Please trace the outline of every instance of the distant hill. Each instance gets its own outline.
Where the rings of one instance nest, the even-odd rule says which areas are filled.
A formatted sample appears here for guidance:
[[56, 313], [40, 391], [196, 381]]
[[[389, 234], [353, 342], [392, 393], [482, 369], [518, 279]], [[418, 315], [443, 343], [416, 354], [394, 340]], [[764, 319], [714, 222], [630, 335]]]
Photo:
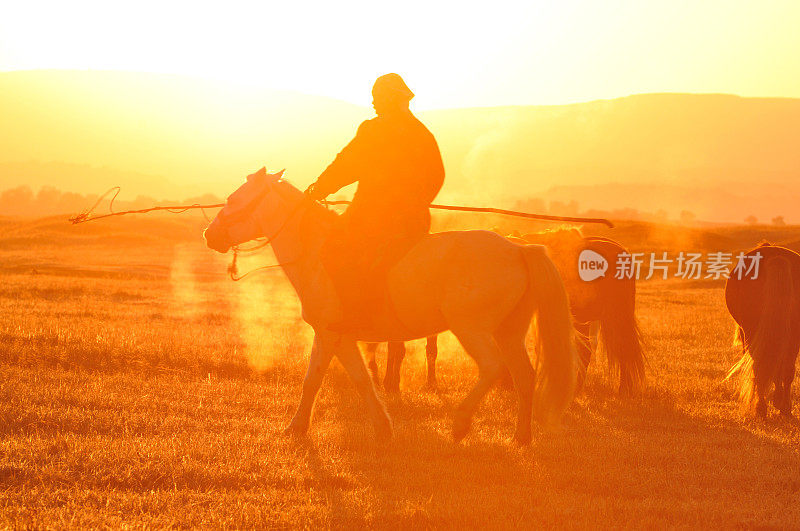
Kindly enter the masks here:
[[[584, 211], [609, 211], [609, 206], [634, 205], [639, 212], [653, 214], [659, 219], [671, 213], [673, 218], [685, 210], [697, 219], [741, 223], [750, 216], [755, 216], [760, 223], [769, 224], [778, 216], [795, 223], [800, 222], [800, 213], [798, 209], [800, 184], [774, 184], [767, 186], [758, 182], [747, 182], [711, 183], [707, 185], [701, 184], [693, 186], [686, 184], [636, 184], [608, 183], [597, 185], [569, 185], [553, 187], [539, 196], [551, 205], [575, 202]], [[568, 214], [568, 212], [559, 212], [554, 208], [554, 213]]]
[[[615, 185], [604, 193], [603, 209], [630, 207], [654, 211], [660, 208], [675, 214], [686, 208], [712, 213], [718, 219], [740, 220], [750, 212], [762, 217], [779, 214], [790, 215], [800, 195], [800, 99], [743, 98], [727, 95], [650, 94], [570, 105], [463, 109], [424, 113], [433, 130], [439, 132], [440, 143], [449, 160], [448, 170], [462, 178], [458, 185], [477, 197], [504, 195], [496, 189], [501, 186], [505, 193], [545, 195], [561, 201], [568, 199], [558, 191], [589, 192], [573, 198], [582, 205], [611, 183]], [[719, 191], [768, 203], [774, 195], [785, 200], [773, 211], [739, 212], [740, 205], [728, 212], [718, 205], [726, 198], [715, 196]], [[702, 188], [687, 206], [673, 193], [661, 198], [655, 191], [659, 186], [685, 189]]]
[[[650, 211], [664, 210], [673, 217], [687, 209], [710, 219], [739, 221], [751, 214], [761, 219], [783, 214], [789, 222], [800, 197], [800, 99], [746, 98], [727, 95], [651, 94], [568, 105], [479, 108], [430, 111], [417, 113], [438, 138], [448, 174], [440, 201], [506, 206], [533, 195], [556, 201], [577, 200], [581, 208], [617, 209], [627, 207]], [[100, 71], [34, 71], [0, 73], [0, 189], [27, 184], [83, 193], [100, 192], [118, 183], [129, 200], [139, 195], [176, 198], [209, 193], [225, 196], [249, 172], [263, 164], [275, 169], [288, 168], [287, 176], [301, 186], [313, 180], [352, 136], [359, 122], [371, 116], [371, 109], [327, 98], [208, 82], [180, 76]]]

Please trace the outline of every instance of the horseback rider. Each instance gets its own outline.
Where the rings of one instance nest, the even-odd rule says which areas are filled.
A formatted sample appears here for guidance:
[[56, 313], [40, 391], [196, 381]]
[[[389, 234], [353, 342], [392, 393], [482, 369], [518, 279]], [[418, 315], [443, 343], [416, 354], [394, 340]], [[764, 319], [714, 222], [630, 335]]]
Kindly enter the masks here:
[[346, 332], [370, 329], [373, 325], [372, 319], [386, 295], [385, 284], [389, 268], [422, 236], [429, 232], [431, 221], [429, 207], [443, 184], [444, 169], [438, 146], [432, 134], [410, 111], [409, 104], [414, 95], [398, 74], [390, 73], [377, 78], [372, 90], [373, 104], [377, 117], [363, 122], [352, 139], [305, 193], [310, 199], [321, 200], [345, 186], [359, 182], [351, 204], [339, 219], [322, 252], [322, 260], [333, 282], [342, 305], [343, 320], [331, 326], [334, 331]]

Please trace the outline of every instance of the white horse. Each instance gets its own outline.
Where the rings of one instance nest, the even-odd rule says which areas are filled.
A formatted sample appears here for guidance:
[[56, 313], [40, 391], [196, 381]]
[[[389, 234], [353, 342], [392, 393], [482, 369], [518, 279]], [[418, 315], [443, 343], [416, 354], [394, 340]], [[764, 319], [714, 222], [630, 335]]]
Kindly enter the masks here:
[[[223, 253], [243, 242], [267, 235], [277, 258], [301, 300], [303, 319], [314, 328], [315, 337], [299, 406], [286, 432], [304, 434], [309, 427], [313, 405], [325, 372], [333, 356], [337, 356], [365, 401], [379, 439], [391, 437], [391, 422], [377, 394], [355, 341], [359, 340], [375, 342], [413, 340], [450, 329], [479, 367], [479, 379], [454, 414], [453, 437], [457, 442], [466, 435], [479, 402], [497, 378], [503, 365], [508, 366], [518, 393], [518, 417], [514, 438], [520, 445], [530, 442], [532, 413], [539, 422], [547, 426], [557, 422], [573, 398], [578, 367], [568, 300], [561, 278], [542, 245], [517, 245], [489, 231], [456, 231], [426, 235], [389, 271], [388, 290], [393, 308], [376, 317], [379, 331], [368, 335], [344, 335], [327, 330], [329, 324], [340, 320], [340, 305], [332, 282], [320, 261], [320, 249], [337, 216], [319, 204], [305, 198], [297, 188], [262, 168], [228, 198], [227, 202], [204, 233], [208, 247]], [[535, 315], [537, 350], [535, 371], [525, 347], [525, 336]]]

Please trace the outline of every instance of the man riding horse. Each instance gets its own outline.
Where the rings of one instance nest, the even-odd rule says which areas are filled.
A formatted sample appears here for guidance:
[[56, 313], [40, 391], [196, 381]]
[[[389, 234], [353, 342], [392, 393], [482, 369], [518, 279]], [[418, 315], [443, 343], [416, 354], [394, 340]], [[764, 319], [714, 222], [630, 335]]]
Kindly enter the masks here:
[[389, 268], [422, 236], [429, 232], [431, 222], [429, 206], [443, 185], [444, 169], [437, 143], [430, 131], [410, 112], [409, 104], [414, 95], [399, 75], [391, 72], [378, 78], [372, 88], [373, 104], [377, 117], [363, 122], [359, 127], [356, 135], [305, 193], [310, 199], [321, 200], [345, 186], [359, 182], [351, 204], [338, 221], [323, 250], [322, 260], [334, 283], [342, 305], [343, 320], [330, 326], [333, 331], [350, 332], [372, 328], [372, 318], [386, 297], [385, 283]]

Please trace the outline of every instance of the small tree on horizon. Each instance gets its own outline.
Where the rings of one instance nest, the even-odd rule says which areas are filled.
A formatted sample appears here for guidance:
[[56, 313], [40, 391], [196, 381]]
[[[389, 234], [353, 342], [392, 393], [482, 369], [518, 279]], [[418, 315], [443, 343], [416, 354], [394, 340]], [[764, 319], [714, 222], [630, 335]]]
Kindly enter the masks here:
[[749, 225], [755, 225], [758, 223], [758, 219], [753, 215], [750, 215], [743, 220]]
[[783, 216], [781, 215], [772, 218], [772, 224], [776, 226], [784, 226], [787, 224], [786, 223]]

